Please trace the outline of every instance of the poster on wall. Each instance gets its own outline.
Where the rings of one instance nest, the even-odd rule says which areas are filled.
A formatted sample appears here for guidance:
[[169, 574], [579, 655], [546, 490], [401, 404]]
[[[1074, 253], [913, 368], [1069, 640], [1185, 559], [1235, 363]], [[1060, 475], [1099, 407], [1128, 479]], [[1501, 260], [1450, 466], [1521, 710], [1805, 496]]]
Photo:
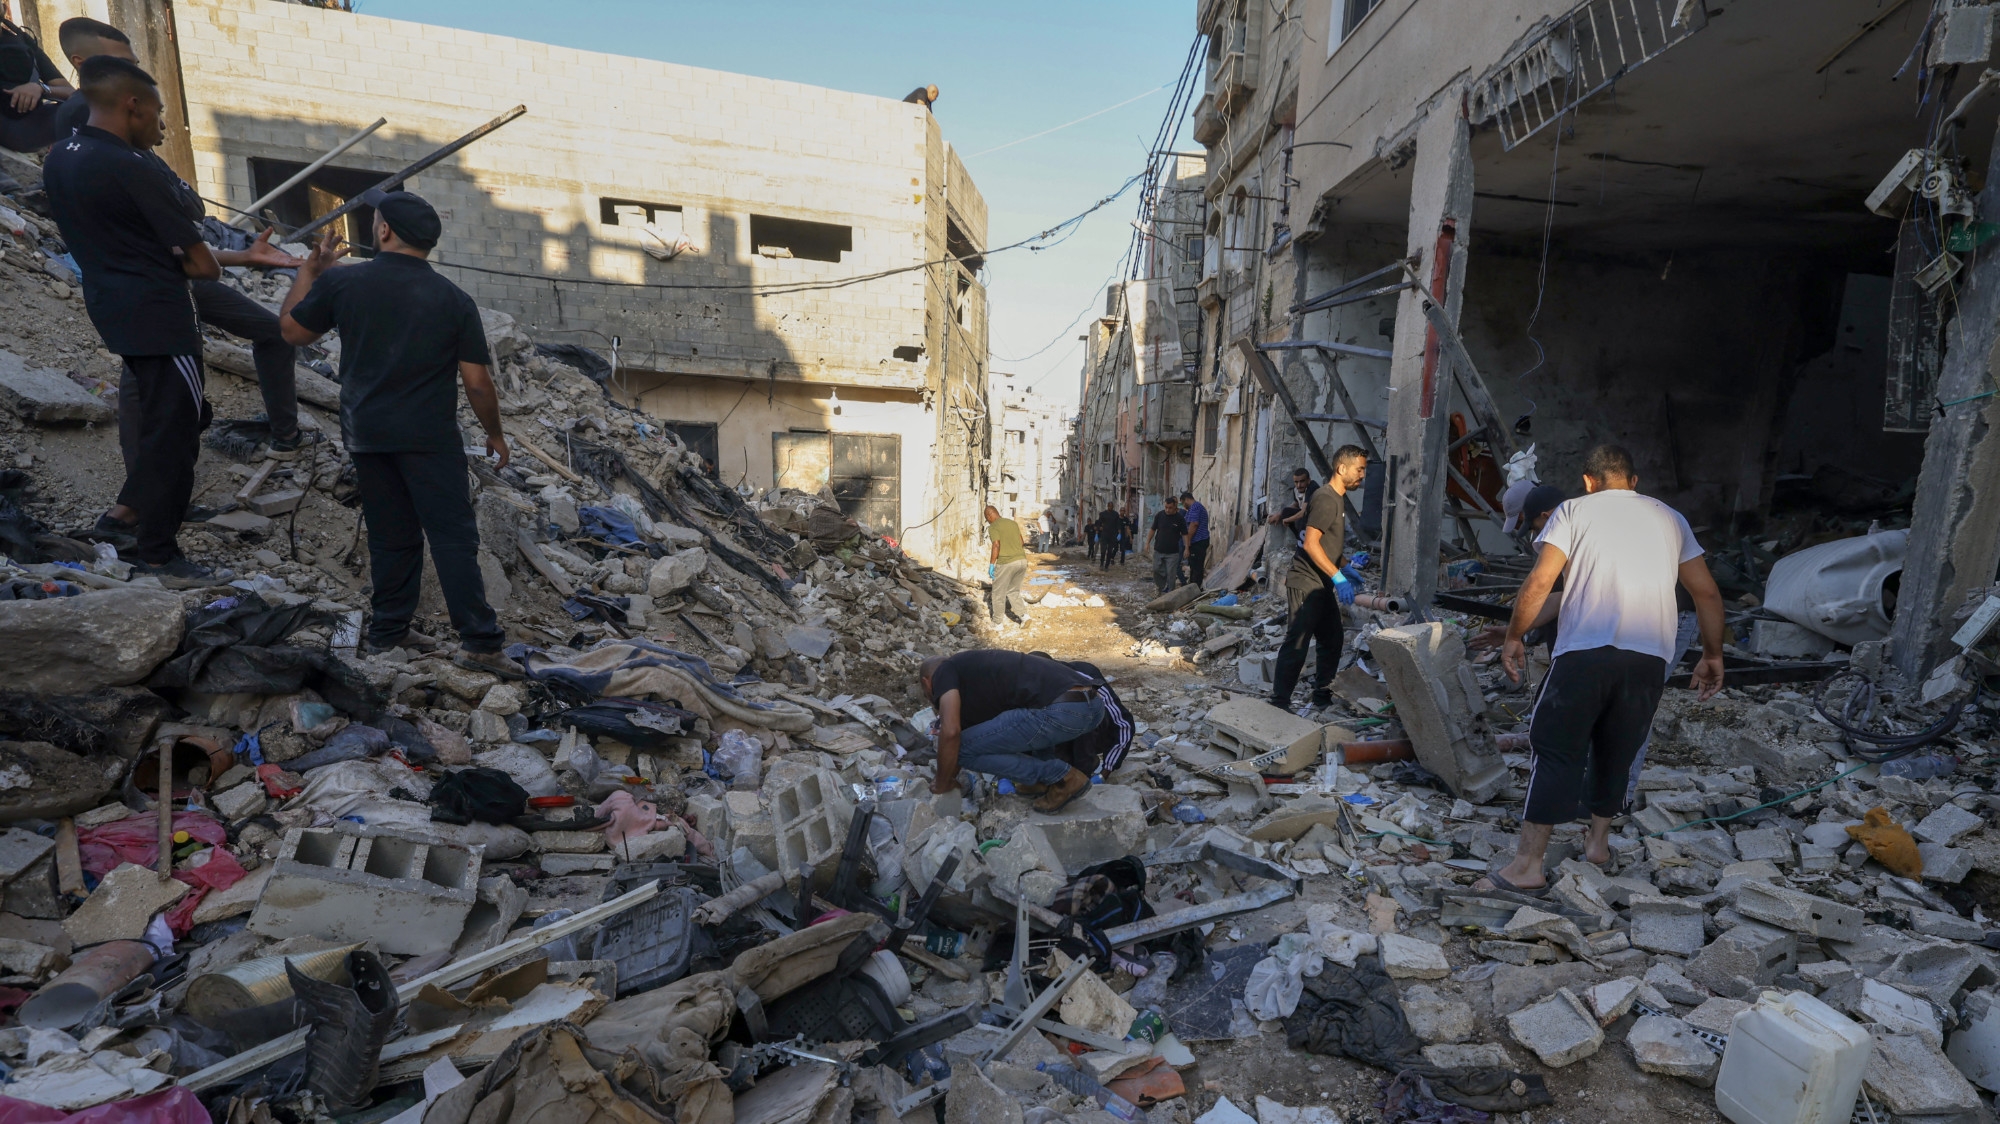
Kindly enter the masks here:
[[1149, 278], [1129, 283], [1128, 304], [1134, 353], [1136, 382], [1141, 385], [1178, 380], [1183, 378], [1181, 332], [1171, 280], [1167, 278]]

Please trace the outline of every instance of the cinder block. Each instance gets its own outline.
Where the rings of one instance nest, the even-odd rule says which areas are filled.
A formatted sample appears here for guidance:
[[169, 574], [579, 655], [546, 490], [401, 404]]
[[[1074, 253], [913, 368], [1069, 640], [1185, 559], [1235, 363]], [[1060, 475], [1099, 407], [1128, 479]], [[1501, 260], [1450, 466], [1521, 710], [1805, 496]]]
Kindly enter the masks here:
[[1279, 755], [1264, 771], [1289, 775], [1310, 767], [1317, 761], [1324, 747], [1326, 727], [1299, 717], [1260, 699], [1234, 698], [1211, 709], [1205, 719], [1212, 726], [1211, 744], [1241, 760], [1272, 754]]
[[1478, 805], [1493, 799], [1507, 782], [1509, 774], [1486, 719], [1483, 692], [1470, 665], [1465, 662], [1463, 642], [1456, 633], [1434, 622], [1381, 630], [1370, 638], [1370, 652], [1376, 657], [1421, 765], [1444, 781], [1453, 793]]
[[845, 844], [854, 809], [842, 792], [838, 777], [828, 769], [816, 769], [786, 784], [766, 784], [771, 820], [776, 838], [777, 857], [787, 878], [809, 864], [814, 869], [816, 882], [830, 885]]
[[481, 857], [477, 850], [430, 841], [417, 834], [340, 824], [323, 828], [297, 828], [287, 834], [272, 875], [252, 913], [248, 928], [265, 937], [314, 936], [337, 941], [374, 940], [384, 952], [413, 956], [452, 948], [476, 900]]
[[1520, 1043], [1534, 1052], [1546, 1066], [1560, 1068], [1593, 1055], [1604, 1044], [1603, 1032], [1597, 1021], [1568, 988], [1561, 988], [1548, 998], [1506, 1016], [1510, 1033]]
[[1701, 950], [1706, 941], [1703, 909], [1697, 904], [1685, 899], [1633, 893], [1630, 899], [1631, 924], [1629, 937], [1634, 948], [1685, 957], [1694, 955]]
[[1959, 883], [1970, 873], [1973, 867], [1972, 855], [1969, 851], [1950, 847], [1927, 841], [1920, 841], [1918, 847], [1923, 863], [1923, 878], [1927, 881]]
[[1733, 998], [1747, 998], [1756, 988], [1771, 984], [1779, 977], [1796, 969], [1796, 936], [1792, 933], [1747, 921], [1724, 933], [1689, 961], [1685, 973], [1688, 978], [1718, 994]]
[[1815, 896], [1785, 885], [1746, 880], [1737, 890], [1736, 906], [1738, 912], [1750, 918], [1818, 938], [1852, 941], [1859, 937], [1864, 918], [1859, 909]]
[[1984, 826], [1983, 818], [1948, 802], [1931, 813], [1915, 826], [1911, 833], [1919, 839], [1947, 847], [1954, 845], [1963, 836]]

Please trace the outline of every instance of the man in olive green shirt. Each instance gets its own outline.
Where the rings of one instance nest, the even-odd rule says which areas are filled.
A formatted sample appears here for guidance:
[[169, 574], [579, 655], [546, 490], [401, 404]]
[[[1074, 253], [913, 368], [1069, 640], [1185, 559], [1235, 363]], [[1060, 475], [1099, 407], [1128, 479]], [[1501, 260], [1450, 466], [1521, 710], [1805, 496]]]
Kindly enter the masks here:
[[997, 509], [989, 504], [984, 512], [992, 547], [990, 556], [992, 584], [989, 603], [992, 620], [996, 628], [1008, 627], [1009, 621], [1006, 610], [1011, 606], [1023, 625], [1026, 620], [1028, 604], [1021, 591], [1027, 564], [1021, 529], [1014, 520], [1001, 517]]

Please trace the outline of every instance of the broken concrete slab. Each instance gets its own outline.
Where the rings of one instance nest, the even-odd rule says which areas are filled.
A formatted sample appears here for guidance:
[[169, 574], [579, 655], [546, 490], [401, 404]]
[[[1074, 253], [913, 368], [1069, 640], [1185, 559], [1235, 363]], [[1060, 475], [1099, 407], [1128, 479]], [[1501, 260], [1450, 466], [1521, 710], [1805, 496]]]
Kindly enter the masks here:
[[1986, 929], [1977, 922], [1954, 913], [1916, 908], [1910, 908], [1908, 912], [1912, 930], [1924, 935], [1977, 943], [1984, 939]]
[[1757, 988], [1774, 982], [1780, 976], [1796, 969], [1796, 935], [1749, 921], [1725, 932], [1688, 962], [1685, 971], [1687, 977], [1719, 995], [1734, 998], [1746, 998]]
[[1980, 1106], [1979, 1094], [1940, 1049], [1917, 1035], [1890, 1033], [1879, 1027], [1869, 1029], [1875, 1047], [1866, 1066], [1863, 1089], [1898, 1117], [1922, 1117], [1976, 1111]]
[[0, 973], [17, 976], [41, 977], [55, 970], [58, 963], [67, 958], [61, 957], [54, 948], [33, 942], [9, 938], [0, 938]]
[[1210, 744], [1240, 761], [1269, 755], [1277, 758], [1262, 768], [1263, 772], [1289, 776], [1311, 767], [1329, 746], [1328, 733], [1338, 728], [1309, 721], [1260, 699], [1235, 697], [1209, 710], [1205, 719], [1211, 726]]
[[253, 871], [226, 889], [210, 892], [196, 907], [192, 916], [194, 924], [199, 925], [247, 914], [252, 910], [275, 869], [272, 865], [266, 864]]
[[1470, 1038], [1474, 1031], [1474, 1016], [1469, 1004], [1440, 995], [1435, 989], [1418, 983], [1405, 989], [1401, 995], [1400, 1004], [1413, 1031], [1426, 1043], [1458, 1043]]
[[1734, 837], [1738, 855], [1742, 861], [1764, 861], [1779, 866], [1790, 866], [1794, 861], [1794, 854], [1791, 840], [1787, 832], [1778, 828], [1764, 828], [1737, 832]]
[[1969, 851], [1945, 846], [1930, 841], [1919, 841], [1918, 848], [1923, 864], [1922, 877], [1927, 881], [1935, 881], [1955, 884], [1963, 881], [1973, 868], [1973, 857]]
[[5, 349], [0, 349], [0, 404], [21, 418], [40, 425], [104, 423], [115, 420], [116, 410], [56, 369], [42, 367], [31, 367], [20, 357]]
[[1703, 1087], [1713, 1087], [1722, 1059], [1694, 1031], [1684, 1020], [1665, 1015], [1648, 1015], [1640, 1017], [1627, 1034], [1626, 1043], [1641, 1071], [1685, 1079]]
[[1645, 986], [1637, 976], [1627, 976], [1590, 987], [1583, 998], [1601, 1026], [1608, 1026], [1627, 1013], [1638, 999], [1640, 990]]
[[1520, 1009], [1565, 987], [1579, 992], [1603, 980], [1606, 975], [1587, 963], [1573, 961], [1565, 963], [1542, 964], [1525, 967], [1505, 964], [1494, 971], [1489, 984], [1491, 1009], [1496, 1016]]
[[952, 1066], [951, 1088], [945, 1099], [943, 1116], [944, 1124], [1023, 1124], [1023, 1111], [1018, 1100], [995, 1085], [971, 1059], [958, 1059]]
[[79, 947], [108, 941], [141, 939], [155, 914], [179, 901], [191, 889], [187, 884], [163, 877], [150, 868], [125, 862], [107, 873], [94, 891], [64, 923], [64, 929]]
[[1433, 622], [1380, 630], [1370, 638], [1370, 649], [1381, 669], [1421, 765], [1441, 779], [1452, 793], [1477, 805], [1490, 801], [1507, 783], [1509, 774], [1487, 720], [1483, 690], [1471, 666], [1466, 662], [1463, 642], [1455, 629]]
[[1863, 979], [1853, 1013], [1865, 1020], [1897, 1033], [1914, 1034], [1935, 1045], [1943, 1045], [1943, 1028], [1936, 1009], [1926, 1000], [1874, 979]]
[[1990, 1092], [2000, 1092], [2000, 1006], [1993, 989], [1982, 989], [1968, 994], [1963, 1004], [1963, 1023], [1951, 1034], [1946, 1047], [1946, 1056], [1970, 1082]]
[[175, 652], [185, 630], [180, 595], [160, 589], [129, 588], [87, 593], [74, 597], [0, 602], [0, 650], [8, 653], [8, 687], [33, 694], [74, 695], [138, 683]]
[[18, 828], [9, 828], [0, 833], [0, 882], [11, 881], [51, 854], [56, 847], [55, 840]]
[[1709, 998], [1710, 994], [1706, 988], [1692, 981], [1670, 964], [1658, 963], [1650, 966], [1643, 978], [1644, 982], [1657, 990], [1670, 1002], [1685, 1006], [1697, 1006]]
[[1986, 964], [1980, 955], [1960, 946], [1943, 943], [1923, 945], [1900, 952], [1878, 976], [1880, 981], [1915, 995], [1919, 995], [1940, 1006], [1949, 1006], [1958, 990], [1969, 982], [1975, 973], [1986, 969]]
[[1648, 951], [1684, 957], [1698, 953], [1705, 944], [1704, 912], [1700, 905], [1686, 899], [1635, 893], [1628, 899], [1631, 918], [1629, 938], [1633, 947]]
[[697, 547], [686, 549], [665, 557], [656, 562], [649, 573], [647, 593], [654, 598], [664, 598], [686, 588], [693, 583], [707, 567], [709, 559], [705, 551]]
[[1092, 786], [1057, 813], [1032, 813], [1028, 821], [1039, 827], [1066, 871], [1077, 871], [1094, 864], [1137, 853], [1146, 829], [1146, 807], [1138, 789], [1121, 785], [1104, 784]]
[[1441, 948], [1429, 941], [1394, 933], [1383, 933], [1378, 936], [1378, 950], [1384, 971], [1394, 979], [1440, 979], [1450, 975], [1450, 965]]
[[1578, 998], [1566, 988], [1561, 988], [1553, 995], [1534, 1005], [1507, 1015], [1509, 1029], [1514, 1038], [1537, 1055], [1546, 1066], [1560, 1068], [1594, 1055], [1604, 1042], [1603, 1029]]
[[1929, 814], [1912, 829], [1912, 834], [1921, 841], [1927, 841], [1945, 847], [1952, 847], [1964, 836], [1983, 827], [1984, 819], [1951, 803], [1945, 803]]
[[1736, 900], [1736, 910], [1746, 917], [1817, 938], [1847, 941], [1857, 938], [1865, 919], [1861, 910], [1807, 893], [1788, 885], [1746, 881], [1739, 889]]
[[1725, 1037], [1730, 1034], [1735, 1017], [1753, 1006], [1748, 1002], [1719, 996], [1708, 999], [1683, 1016], [1683, 1020], [1694, 1028]]

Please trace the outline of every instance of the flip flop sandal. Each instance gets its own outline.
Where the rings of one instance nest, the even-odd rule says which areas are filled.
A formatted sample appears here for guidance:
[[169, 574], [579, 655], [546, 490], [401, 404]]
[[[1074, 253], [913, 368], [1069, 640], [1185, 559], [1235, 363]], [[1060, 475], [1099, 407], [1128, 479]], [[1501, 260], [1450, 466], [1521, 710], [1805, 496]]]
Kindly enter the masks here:
[[1506, 880], [1497, 870], [1491, 870], [1485, 876], [1495, 888], [1535, 898], [1543, 898], [1547, 897], [1549, 890], [1547, 886], [1532, 888], [1519, 887]]

